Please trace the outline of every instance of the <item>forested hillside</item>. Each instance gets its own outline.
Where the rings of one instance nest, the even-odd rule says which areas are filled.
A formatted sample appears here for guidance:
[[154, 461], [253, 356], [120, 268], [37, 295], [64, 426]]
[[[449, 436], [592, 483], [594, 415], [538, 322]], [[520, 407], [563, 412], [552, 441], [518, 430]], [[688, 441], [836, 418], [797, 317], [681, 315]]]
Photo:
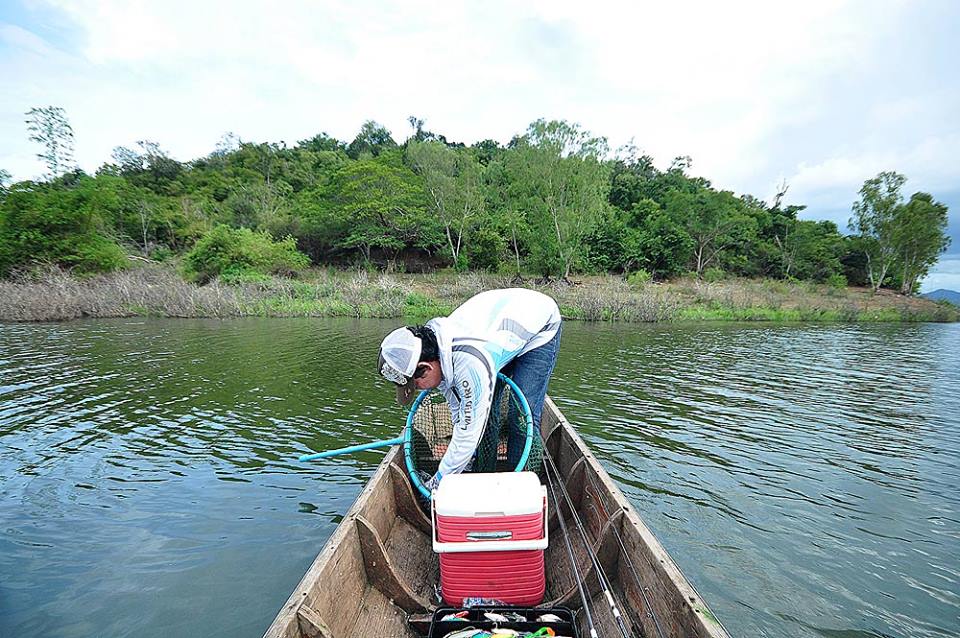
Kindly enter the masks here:
[[73, 134], [62, 110], [52, 107], [28, 112], [28, 125], [49, 170], [45, 180], [6, 183], [0, 192], [0, 274], [7, 275], [39, 262], [58, 264], [83, 274], [123, 268], [134, 256], [156, 261], [175, 261], [186, 277], [202, 283], [217, 277], [242, 281], [267, 274], [290, 274], [309, 265], [359, 265], [411, 272], [448, 267], [565, 278], [573, 274], [624, 273], [638, 279], [666, 279], [689, 272], [709, 281], [729, 275], [896, 288], [910, 293], [945, 246], [946, 207], [922, 192], [903, 202], [904, 177], [888, 172], [866, 182], [853, 209], [854, 235], [844, 235], [833, 222], [797, 219], [804, 206], [783, 204], [787, 186], [769, 203], [751, 195], [736, 195], [690, 174], [691, 158], [678, 156], [665, 171], [635, 148], [610, 149], [605, 139], [567, 122], [538, 120], [504, 146], [490, 139], [467, 146], [425, 129], [423, 121], [410, 117], [411, 133], [402, 145], [386, 128], [368, 121], [353, 140], [346, 143], [322, 133], [294, 144], [246, 142], [227, 134], [210, 155], [184, 163], [171, 158], [156, 142], [140, 141], [135, 148], [116, 147], [111, 160], [91, 175], [75, 169], [72, 159]]

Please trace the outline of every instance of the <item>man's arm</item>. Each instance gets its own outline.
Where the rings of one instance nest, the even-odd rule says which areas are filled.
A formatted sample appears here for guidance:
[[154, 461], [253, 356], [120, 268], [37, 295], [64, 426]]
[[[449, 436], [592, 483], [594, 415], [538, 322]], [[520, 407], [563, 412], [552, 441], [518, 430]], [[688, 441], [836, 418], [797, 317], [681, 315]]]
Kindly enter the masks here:
[[453, 425], [452, 439], [440, 463], [437, 473], [427, 486], [428, 490], [434, 488], [443, 476], [463, 472], [472, 459], [483, 432], [490, 410], [493, 386], [493, 379], [490, 375], [489, 362], [478, 359], [475, 354], [457, 352], [454, 356], [456, 360], [454, 366], [459, 370], [455, 380], [460, 398], [459, 409], [451, 414]]

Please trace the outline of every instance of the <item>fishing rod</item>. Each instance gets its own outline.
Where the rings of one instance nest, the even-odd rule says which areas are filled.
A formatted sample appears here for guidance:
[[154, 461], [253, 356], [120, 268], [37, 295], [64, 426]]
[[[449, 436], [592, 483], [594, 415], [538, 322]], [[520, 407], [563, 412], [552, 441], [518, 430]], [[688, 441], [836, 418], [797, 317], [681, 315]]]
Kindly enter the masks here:
[[[625, 557], [638, 589], [643, 599], [647, 615], [653, 621], [657, 634], [660, 638], [664, 638], [665, 635], [654, 611], [644, 586], [641, 581], [638, 573], [618, 529], [616, 525], [612, 525], [615, 536], [622, 551], [621, 555]], [[595, 492], [598, 496], [598, 503], [603, 511], [603, 515], [606, 520], [610, 521], [611, 517], [602, 501], [605, 490], [601, 490], [596, 483], [596, 478], [590, 473], [585, 471], [589, 481]]]
[[[647, 610], [647, 615], [653, 622], [657, 633], [660, 638], [664, 638], [665, 634], [661, 626], [658, 618], [647, 594], [648, 588], [644, 587], [637, 570], [631, 558], [631, 554], [627, 550], [624, 542], [616, 526], [612, 527], [623, 555], [626, 559], [631, 572], [642, 597]], [[602, 502], [603, 496], [606, 492], [608, 499], [610, 496], [609, 492], [600, 488], [597, 484], [598, 477], [590, 473], [585, 471], [587, 477], [595, 491], [599, 495], [598, 502], [603, 512], [603, 516], [609, 521], [610, 515]], [[693, 583], [688, 583], [691, 588], [699, 595], [700, 595]], [[718, 624], [723, 627], [722, 623], [719, 619], [715, 619]]]
[[[579, 532], [587, 553], [590, 558], [597, 573], [598, 582], [606, 598], [621, 634], [625, 638], [632, 638], [632, 633], [626, 625], [610, 588], [609, 581], [601, 564], [587, 537], [584, 526], [577, 513], [569, 493], [563, 484], [558, 470], [548, 450], [544, 447], [544, 458], [548, 461], [546, 466], [549, 482], [549, 471], [552, 467], [556, 480], [561, 482], [561, 490]], [[562, 512], [558, 511], [558, 518], [562, 519]]]
[[[599, 638], [594, 624], [592, 615], [590, 611], [589, 602], [584, 590], [583, 583], [574, 555], [566, 524], [563, 517], [559, 499], [556, 494], [553, 482], [547, 472], [547, 482], [555, 503], [558, 518], [562, 530], [568, 557], [570, 561], [573, 574], [585, 612], [591, 638]], [[546, 452], [545, 446], [543, 451]]]

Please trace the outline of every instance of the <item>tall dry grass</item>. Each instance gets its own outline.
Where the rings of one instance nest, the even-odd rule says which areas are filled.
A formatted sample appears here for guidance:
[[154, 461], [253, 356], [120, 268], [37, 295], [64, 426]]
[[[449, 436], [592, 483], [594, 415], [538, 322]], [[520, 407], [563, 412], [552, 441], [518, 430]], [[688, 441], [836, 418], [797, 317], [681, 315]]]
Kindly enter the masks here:
[[565, 314], [571, 318], [592, 321], [656, 322], [670, 319], [677, 310], [676, 300], [664, 295], [658, 286], [648, 285], [638, 289], [630, 286], [621, 278], [610, 278], [600, 283], [590, 282], [570, 285], [560, 282], [553, 285], [537, 287], [544, 292], [554, 297]]
[[522, 280], [492, 273], [471, 272], [462, 274], [414, 275], [408, 280], [412, 286], [448, 306], [455, 307], [479, 292], [496, 288], [523, 287], [539, 290], [555, 299], [566, 317], [591, 321], [628, 321], [645, 322], [666, 320], [672, 317], [678, 306], [675, 300], [664, 294], [659, 287], [651, 285], [638, 289], [629, 286], [623, 279], [616, 277], [593, 278], [580, 282], [557, 280], [546, 281], [530, 278]]
[[231, 286], [217, 281], [201, 286], [185, 282], [172, 267], [147, 263], [139, 267], [82, 279], [53, 266], [0, 281], [0, 321], [51, 321], [87, 317], [161, 316], [176, 317], [296, 316], [313, 317], [338, 316], [400, 318], [415, 322], [446, 314], [473, 295], [488, 289], [522, 286], [540, 290], [555, 298], [565, 318], [592, 321], [658, 322], [676, 319], [719, 320], [921, 321], [957, 321], [958, 311], [925, 300], [891, 295], [871, 295], [856, 289], [835, 290], [825, 286], [798, 282], [735, 280], [708, 283], [690, 278], [663, 284], [630, 285], [619, 277], [586, 277], [575, 282], [526, 280], [521, 281], [490, 273], [412, 275], [314, 270], [306, 280], [274, 279]]
[[8, 280], [0, 280], [0, 321], [52, 321], [86, 317], [120, 317], [138, 315], [157, 315], [177, 317], [229, 317], [242, 315], [243, 299], [249, 292], [237, 288], [214, 283], [204, 286], [198, 286], [185, 282], [174, 270], [160, 266], [149, 265], [142, 267], [85, 278], [78, 278], [57, 267], [46, 267], [17, 275]]

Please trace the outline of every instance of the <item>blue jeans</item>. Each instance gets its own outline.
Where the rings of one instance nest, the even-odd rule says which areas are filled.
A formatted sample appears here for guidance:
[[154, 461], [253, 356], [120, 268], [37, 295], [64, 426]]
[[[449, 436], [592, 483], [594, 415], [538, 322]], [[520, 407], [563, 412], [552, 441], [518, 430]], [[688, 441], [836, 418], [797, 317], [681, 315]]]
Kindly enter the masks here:
[[[562, 330], [562, 324], [556, 334], [549, 342], [518, 357], [505, 366], [502, 372], [514, 381], [527, 400], [532, 414], [535, 437], [540, 435], [540, 421], [549, 381], [557, 360]], [[508, 462], [512, 469], [519, 462], [525, 443], [525, 433], [512, 429], [508, 434], [507, 449]]]

